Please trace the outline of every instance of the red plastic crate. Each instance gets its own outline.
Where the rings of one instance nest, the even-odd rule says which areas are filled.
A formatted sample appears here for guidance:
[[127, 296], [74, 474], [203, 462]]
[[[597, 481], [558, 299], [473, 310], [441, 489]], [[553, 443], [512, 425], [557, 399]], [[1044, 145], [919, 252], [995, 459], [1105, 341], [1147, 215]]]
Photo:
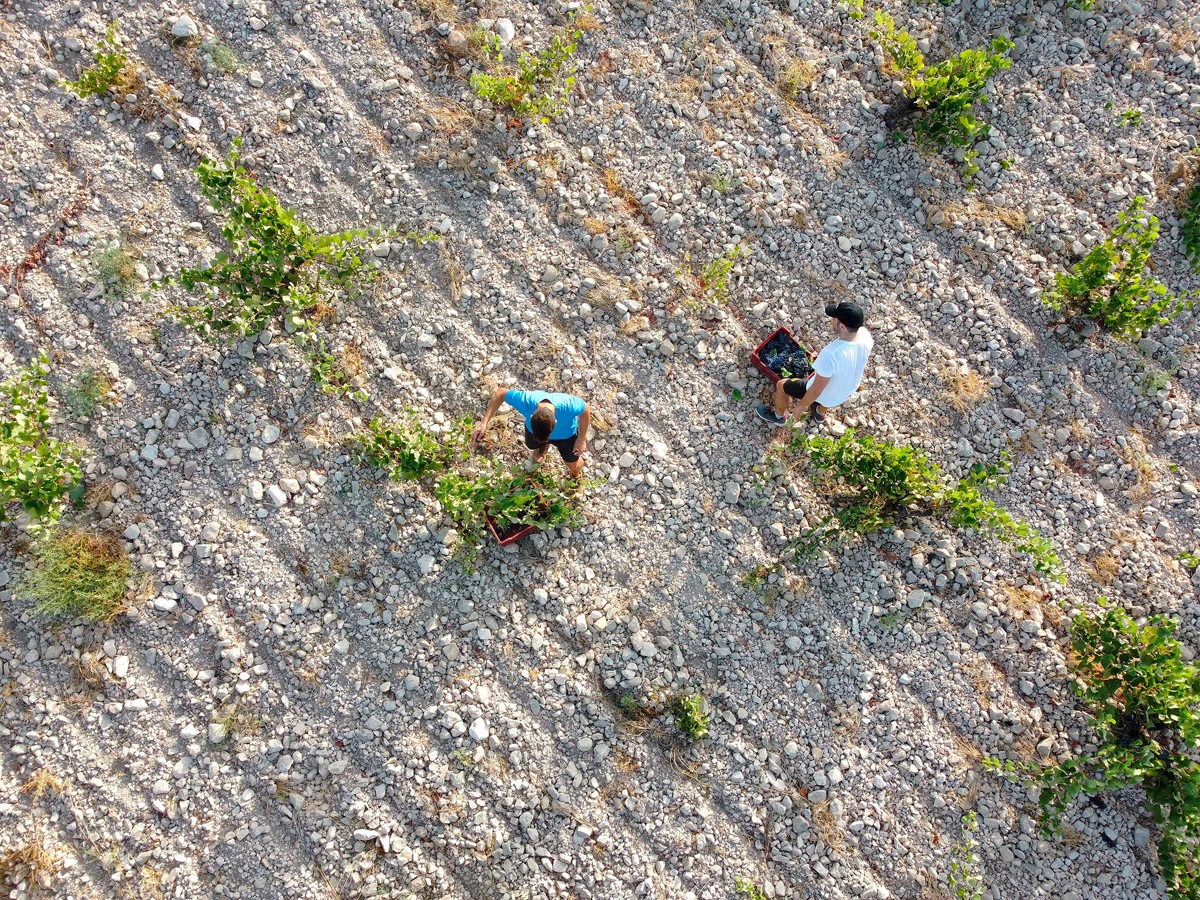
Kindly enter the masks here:
[[760, 352], [778, 335], [783, 334], [799, 347], [803, 347], [786, 327], [780, 327], [768, 335], [752, 353], [750, 358], [753, 365], [773, 384], [781, 380], [781, 376], [772, 370], [761, 360]]
[[493, 521], [490, 516], [485, 516], [488, 528], [491, 533], [501, 547], [506, 547], [518, 541], [524, 537], [539, 530], [537, 526], [531, 525], [523, 527], [502, 538], [496, 529]]

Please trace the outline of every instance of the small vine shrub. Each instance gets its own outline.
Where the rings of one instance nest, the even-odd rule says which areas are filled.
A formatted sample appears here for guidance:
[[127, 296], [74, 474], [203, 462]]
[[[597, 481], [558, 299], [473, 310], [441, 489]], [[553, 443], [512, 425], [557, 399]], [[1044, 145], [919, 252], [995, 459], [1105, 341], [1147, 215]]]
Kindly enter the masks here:
[[939, 469], [919, 451], [848, 430], [843, 436], [836, 438], [798, 434], [792, 439], [792, 448], [808, 450], [810, 465], [826, 475], [835, 489], [847, 489], [848, 500], [835, 515], [841, 529], [861, 533], [868, 533], [892, 523], [897, 512], [927, 503], [937, 492], [940, 483]]
[[728, 299], [730, 275], [740, 259], [751, 255], [752, 249], [745, 244], [737, 243], [705, 265], [700, 275], [700, 288], [703, 295], [714, 302], [723, 302]]
[[71, 488], [73, 495], [81, 493], [82, 472], [78, 463], [79, 453], [75, 448], [52, 437], [49, 432], [50, 414], [47, 381], [49, 358], [44, 352], [28, 366], [12, 378], [0, 384], [0, 521], [4, 521], [14, 504], [18, 504], [31, 517], [49, 522], [55, 521], [61, 513], [64, 495]]
[[1031, 557], [1036, 571], [1055, 580], [1063, 578], [1061, 562], [1051, 543], [1028, 524], [981, 495], [982, 490], [998, 488], [1004, 481], [1009, 468], [1007, 458], [989, 466], [977, 465], [953, 487], [948, 485], [937, 467], [921, 451], [850, 431], [837, 438], [794, 433], [790, 443], [774, 453], [788, 457], [807, 450], [809, 464], [824, 475], [835, 495], [836, 511], [787, 548], [793, 558], [800, 559], [813, 554], [824, 539], [840, 532], [869, 533], [894, 523], [897, 516], [909, 510], [946, 511], [952, 526], [986, 531]]
[[203, 291], [204, 300], [178, 309], [180, 319], [206, 336], [243, 337], [261, 332], [271, 320], [281, 318], [285, 329], [309, 355], [315, 379], [325, 387], [348, 390], [350, 380], [342, 377], [316, 328], [316, 317], [327, 308], [320, 298], [332, 291], [357, 292], [374, 278], [377, 270], [363, 260], [371, 238], [379, 238], [360, 228], [329, 234], [318, 233], [268, 191], [259, 186], [238, 162], [240, 138], [223, 164], [210, 160], [201, 161], [197, 173], [203, 194], [226, 221], [220, 230], [231, 251], [219, 253], [211, 264], [201, 269], [185, 269], [167, 283], [178, 283], [189, 291]]
[[1164, 617], [1154, 617], [1141, 626], [1119, 608], [1108, 608], [1096, 615], [1081, 611], [1072, 622], [1071, 643], [1075, 661], [1074, 688], [1091, 719], [1095, 737], [1085, 755], [1056, 761], [1040, 770], [1036, 765], [988, 760], [989, 768], [1011, 776], [1023, 775], [1039, 786], [1044, 832], [1058, 832], [1063, 815], [1080, 795], [1092, 797], [1106, 791], [1141, 786], [1146, 794], [1147, 805], [1160, 830], [1158, 856], [1161, 873], [1173, 900], [1200, 899], [1200, 667], [1185, 662], [1180, 644], [1171, 636], [1176, 625]]
[[109, 24], [104, 37], [100, 39], [94, 52], [92, 65], [82, 71], [76, 81], [64, 80], [63, 84], [82, 99], [106, 95], [122, 78], [122, 73], [127, 61], [127, 57], [120, 47], [118, 34], [119, 28], [118, 22], [114, 21]]
[[422, 426], [416, 412], [410, 411], [400, 422], [390, 425], [378, 417], [372, 420], [366, 429], [351, 436], [351, 441], [359, 458], [365, 462], [388, 471], [391, 477], [397, 480], [417, 480], [444, 470], [456, 462], [467, 459], [471, 422], [465, 419], [458, 422], [448, 431], [442, 433], [441, 437]]
[[750, 879], [740, 876], [735, 876], [734, 890], [736, 894], [744, 895], [747, 900], [767, 900], [767, 895], [759, 885]]
[[579, 503], [587, 486], [574, 479], [560, 477], [544, 465], [529, 472], [522, 468], [510, 468], [490, 460], [471, 472], [452, 470], [441, 476], [435, 486], [435, 495], [444, 510], [457, 525], [460, 536], [460, 557], [470, 561], [486, 531], [489, 517], [497, 533], [530, 525], [543, 529], [579, 524], [582, 519]]
[[1093, 248], [1070, 272], [1056, 274], [1054, 288], [1043, 295], [1043, 302], [1053, 309], [1071, 316], [1081, 315], [1093, 318], [1119, 338], [1134, 339], [1153, 326], [1166, 323], [1193, 304], [1192, 300], [1172, 296], [1168, 288], [1146, 273], [1159, 233], [1158, 219], [1145, 211], [1145, 197], [1134, 198], [1128, 210], [1119, 214], [1117, 225], [1104, 241]]
[[711, 718], [703, 709], [704, 699], [700, 694], [676, 698], [671, 707], [676, 727], [693, 741], [701, 740], [708, 734]]
[[108, 622], [123, 610], [126, 591], [126, 583], [133, 570], [129, 559], [115, 536], [110, 533], [66, 528], [48, 533], [35, 550], [36, 566], [20, 583], [21, 591], [35, 601], [38, 613], [50, 616], [77, 616], [92, 622]]
[[1003, 542], [1013, 544], [1017, 550], [1031, 557], [1036, 571], [1050, 578], [1062, 579], [1061, 560], [1050, 542], [1039, 534], [1026, 522], [1016, 519], [1005, 509], [981, 494], [983, 489], [995, 489], [1004, 483], [1011, 466], [1006, 456], [998, 463], [987, 465], [977, 463], [957, 485], [945, 491], [941, 499], [949, 509], [949, 521], [956, 527], [989, 532]]
[[[537, 54], [521, 51], [513, 66], [502, 67], [496, 74], [477, 72], [471, 76], [470, 85], [479, 97], [496, 105], [509, 108], [518, 115], [539, 115], [545, 122], [560, 114], [564, 108], [575, 82], [573, 57], [583, 30], [577, 23], [577, 17], [573, 14], [565, 27], [556, 30], [548, 45]], [[503, 64], [504, 55], [497, 35], [489, 34], [482, 42], [482, 55], [498, 66]]]
[[976, 813], [971, 809], [962, 818], [962, 837], [952, 848], [948, 880], [957, 900], [983, 900], [983, 881], [979, 873], [980, 859], [978, 852], [979, 843], [975, 835], [978, 828]]
[[922, 112], [913, 122], [913, 133], [920, 144], [937, 149], [953, 146], [969, 147], [988, 135], [990, 128], [974, 116], [975, 105], [988, 100], [984, 89], [988, 80], [1000, 71], [1011, 67], [1011, 61], [1006, 55], [1013, 46], [1012, 41], [1003, 36], [993, 40], [986, 49], [970, 48], [933, 66], [928, 66], [915, 40], [907, 31], [896, 28], [893, 18], [883, 10], [877, 10], [874, 19], [876, 28], [870, 33], [880, 43], [892, 64], [904, 78], [906, 96]]
[[1185, 198], [1181, 212], [1182, 222], [1181, 232], [1184, 251], [1194, 270], [1200, 274], [1200, 176], [1194, 183]]

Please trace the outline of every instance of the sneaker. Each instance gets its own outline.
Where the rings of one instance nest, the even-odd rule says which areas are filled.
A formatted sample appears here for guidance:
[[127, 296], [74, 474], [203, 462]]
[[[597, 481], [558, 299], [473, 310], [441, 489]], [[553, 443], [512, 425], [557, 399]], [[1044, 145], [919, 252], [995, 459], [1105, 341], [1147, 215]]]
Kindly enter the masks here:
[[809, 421], [813, 423], [820, 423], [825, 421], [826, 417], [824, 413], [819, 410], [816, 404], [815, 404], [810, 408]]
[[769, 424], [776, 426], [780, 426], [784, 425], [786, 421], [785, 417], [779, 416], [769, 404], [761, 403], [756, 407], [756, 413], [758, 417]]

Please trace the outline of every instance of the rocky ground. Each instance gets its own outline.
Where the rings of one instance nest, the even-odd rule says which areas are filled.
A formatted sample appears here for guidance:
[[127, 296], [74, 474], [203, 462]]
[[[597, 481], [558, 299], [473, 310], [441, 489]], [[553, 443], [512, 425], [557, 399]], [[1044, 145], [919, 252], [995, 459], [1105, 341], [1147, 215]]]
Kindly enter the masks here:
[[[740, 876], [774, 897], [950, 898], [947, 878], [964, 811], [975, 810], [987, 898], [1160, 898], [1152, 826], [1135, 792], [1075, 806], [1061, 840], [1038, 836], [1035, 796], [983, 772], [982, 757], [1060, 758], [1088, 739], [1069, 689], [1065, 639], [1070, 614], [1106, 595], [1136, 614], [1170, 613], [1189, 652], [1200, 646], [1199, 580], [1174, 558], [1200, 544], [1200, 365], [1193, 312], [1133, 343], [1058, 325], [1037, 296], [1141, 194], [1162, 223], [1155, 275], [1177, 292], [1200, 288], [1181, 253], [1174, 205], [1200, 132], [1200, 10], [1185, 0], [1106, 2], [1086, 13], [1046, 2], [888, 5], [934, 61], [1007, 33], [1017, 44], [980, 115], [994, 126], [970, 192], [953, 160], [889, 141], [883, 115], [899, 93], [866, 24], [832, 3], [597, 1], [578, 51], [579, 73], [568, 110], [552, 123], [520, 122], [473, 98], [469, 34], [476, 25], [537, 50], [564, 19], [559, 5], [234, 0], [155, 3], [9, 2], [1, 5], [0, 263], [14, 268], [44, 239], [18, 293], [5, 281], [0, 375], [49, 349], [59, 386], [89, 365], [107, 374], [113, 393], [89, 418], [60, 407], [56, 431], [85, 446], [91, 520], [118, 531], [145, 575], [128, 615], [105, 627], [41, 620], [16, 588], [29, 559], [11, 525], [0, 550], [0, 852], [36, 841], [57, 861], [48, 894], [64, 897], [430, 897], [731, 898]], [[1041, 582], [1021, 555], [933, 518], [833, 546], [753, 587], [744, 581], [830, 508], [803, 470], [780, 474], [764, 457], [775, 438], [751, 412], [766, 383], [748, 366], [749, 351], [778, 324], [821, 344], [826, 302], [846, 297], [863, 304], [878, 342], [865, 389], [822, 428], [854, 427], [921, 448], [951, 476], [1010, 448], [1015, 471], [997, 498], [1052, 539], [1067, 566], [1066, 584]], [[200, 155], [222, 156], [237, 135], [254, 176], [320, 229], [373, 225], [437, 231], [440, 241], [376, 247], [382, 277], [372, 297], [341, 301], [322, 331], [371, 396], [363, 403], [315, 390], [296, 346], [281, 331], [229, 346], [203, 342], [170, 312], [186, 295], [149, 282], [210, 258], [222, 244], [193, 172]], [[488, 392], [501, 384], [556, 387], [583, 394], [601, 414], [587, 464], [598, 479], [583, 526], [484, 551], [473, 573], [452, 558], [454, 533], [427, 489], [392, 483], [350, 459], [344, 436], [371, 416], [413, 408], [429, 419], [481, 413]], [[112, 17], [142, 75], [142, 96], [80, 102], [59, 80], [77, 76]], [[661, 711], [672, 697], [697, 692], [712, 706], [710, 737], [682, 741], [668, 714], [629, 717], [621, 699]], [[747, 245], [722, 305], [693, 304], [700, 268], [739, 241]], [[136, 263], [131, 277], [105, 278], [100, 259], [117, 241]], [[498, 454], [516, 458], [516, 423], [508, 419]], [[63, 790], [21, 791], [43, 769]], [[20, 870], [9, 870], [11, 897], [31, 894]]]

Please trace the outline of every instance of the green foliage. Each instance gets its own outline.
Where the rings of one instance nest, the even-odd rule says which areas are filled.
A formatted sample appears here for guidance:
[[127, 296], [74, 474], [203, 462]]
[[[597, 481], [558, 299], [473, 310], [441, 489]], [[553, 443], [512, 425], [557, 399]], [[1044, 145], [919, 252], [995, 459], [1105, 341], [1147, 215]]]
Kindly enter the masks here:
[[925, 61], [914, 37], [907, 30], [897, 29], [893, 17], [881, 9], [877, 9], [874, 15], [875, 29], [870, 30], [871, 37], [879, 42], [890, 59], [893, 66], [903, 75], [915, 74], [925, 68]]
[[[479, 97], [497, 105], [510, 108], [519, 115], [537, 114], [545, 121], [561, 113], [575, 82], [574, 65], [567, 66], [576, 50], [583, 30], [574, 24], [576, 16], [572, 15], [566, 27], [557, 30], [546, 47], [536, 55], [522, 51], [517, 59], [515, 69], [509, 68], [495, 75], [479, 72], [471, 75], [470, 84]], [[504, 60], [498, 37], [492, 34], [484, 41], [482, 47], [484, 55], [499, 64]]]
[[27, 367], [12, 378], [0, 384], [0, 521], [6, 519], [10, 505], [17, 501], [26, 513], [33, 517], [53, 522], [60, 515], [64, 491], [82, 481], [82, 472], [78, 464], [79, 452], [74, 448], [51, 437], [49, 432], [50, 414], [46, 375], [49, 370], [49, 358], [44, 352]]
[[1067, 0], [1066, 6], [1082, 11], [1092, 11], [1095, 7], [1096, 0]]
[[713, 173], [710, 177], [710, 183], [713, 190], [722, 195], [726, 195], [736, 190], [740, 187], [740, 179], [728, 170], [721, 170]]
[[1175, 557], [1188, 568], [1195, 570], [1200, 567], [1200, 553], [1186, 551], [1182, 551]]
[[729, 279], [734, 267], [741, 258], [751, 256], [752, 248], [739, 242], [705, 265], [700, 276], [700, 285], [703, 296], [715, 302], [722, 302], [728, 299]]
[[1125, 125], [1131, 127], [1139, 126], [1143, 120], [1143, 112], [1139, 109], [1129, 109], [1122, 112], [1121, 117]]
[[1196, 272], [1200, 273], [1200, 177], [1197, 177], [1185, 199], [1181, 213], [1182, 217], [1182, 225], [1181, 229], [1184, 252]]
[[386, 470], [395, 480], [416, 480], [440, 471], [468, 457], [468, 441], [470, 434], [470, 420], [462, 419], [440, 438], [422, 426], [416, 412], [410, 410], [404, 419], [393, 425], [386, 424], [379, 417], [373, 419], [366, 430], [354, 434], [350, 438], [360, 459], [370, 464]]
[[939, 491], [939, 474], [937, 466], [929, 463], [924, 454], [910, 447], [897, 445], [849, 430], [842, 436], [837, 438], [795, 434], [790, 449], [802, 448], [809, 450], [811, 466], [826, 474], [835, 485], [850, 489], [850, 502], [835, 515], [842, 529], [861, 533], [870, 532], [892, 522], [896, 512], [926, 501]]
[[586, 486], [575, 479], [565, 479], [556, 475], [546, 466], [529, 471], [519, 468], [510, 469], [498, 463], [486, 462], [473, 473], [450, 471], [441, 477], [435, 487], [435, 495], [445, 511], [458, 526], [465, 556], [473, 553], [486, 529], [486, 518], [490, 518], [497, 532], [529, 525], [544, 529], [577, 524], [582, 518], [577, 504]]
[[863, 18], [864, 14], [863, 7], [863, 0], [840, 0], [839, 5], [839, 11], [843, 12], [850, 18], [856, 20]]
[[[933, 66], [928, 66], [912, 35], [896, 27], [893, 17], [881, 10], [876, 10], [871, 36], [878, 40], [894, 66], [905, 77], [906, 95], [924, 113], [914, 121], [913, 131], [920, 144], [939, 149], [949, 146], [969, 146], [988, 136], [990, 127], [974, 118], [974, 104], [988, 100], [984, 88], [988, 79], [1012, 65], [1006, 54], [1014, 45], [1006, 36], [994, 39], [987, 49], [972, 48]], [[968, 169], [975, 164], [969, 158]]]
[[989, 49], [968, 49], [935, 66], [924, 69], [920, 76], [910, 76], [907, 85], [908, 96], [926, 113], [914, 122], [914, 133], [919, 141], [938, 149], [948, 145], [969, 146], [988, 136], [990, 127], [977, 120], [972, 111], [976, 102], [986, 102], [985, 83], [996, 73], [1011, 66], [1011, 62], [1005, 54], [1013, 47], [1012, 41], [1004, 37], [993, 39]]
[[200, 43], [199, 52], [205, 60], [209, 69], [219, 74], [228, 75], [237, 72], [241, 67], [241, 61], [238, 55], [228, 44], [216, 37], [207, 37]]
[[955, 486], [945, 491], [940, 500], [949, 507], [951, 524], [960, 528], [970, 528], [991, 533], [1001, 541], [1014, 544], [1017, 549], [1033, 558], [1035, 569], [1042, 575], [1059, 580], [1063, 578], [1061, 561], [1051, 543], [1040, 535], [1026, 522], [1016, 519], [1006, 510], [982, 496], [981, 489], [993, 489], [1004, 483], [1011, 466], [1006, 455], [998, 463], [987, 465], [975, 464], [969, 473]]
[[978, 827], [976, 813], [972, 810], [966, 813], [962, 819], [963, 834], [961, 840], [953, 846], [948, 879], [950, 887], [954, 890], [957, 900], [982, 900], [983, 892], [982, 880], [977, 870], [980, 863], [978, 852], [979, 843], [975, 836]]
[[242, 337], [260, 332], [274, 317], [282, 317], [284, 326], [309, 353], [315, 378], [327, 387], [343, 387], [334, 376], [336, 371], [315, 330], [314, 316], [321, 310], [321, 295], [330, 290], [354, 291], [373, 278], [376, 271], [363, 260], [371, 234], [361, 228], [330, 234], [318, 234], [268, 191], [260, 187], [238, 163], [240, 138], [224, 165], [207, 159], [198, 164], [197, 173], [203, 194], [226, 221], [220, 231], [232, 251], [219, 253], [212, 264], [202, 269], [185, 269], [173, 280], [189, 291], [204, 290], [207, 301], [179, 309], [180, 319], [206, 336], [221, 335]]
[[736, 876], [734, 886], [735, 893], [746, 895], [747, 900], [768, 900], [764, 891], [755, 882], [741, 876]]
[[109, 621], [123, 609], [127, 580], [132, 573], [132, 565], [116, 537], [111, 534], [69, 529], [60, 529], [47, 534], [36, 548], [36, 568], [20, 582], [20, 590], [36, 602], [38, 613], [53, 616], [78, 616], [93, 622]]
[[1058, 761], [1041, 770], [1008, 762], [1002, 766], [992, 761], [990, 768], [1010, 774], [1025, 773], [1041, 785], [1040, 801], [1044, 828], [1051, 833], [1059, 828], [1063, 814], [1079, 795], [1093, 796], [1101, 792], [1142, 785], [1151, 812], [1161, 831], [1158, 847], [1159, 864], [1171, 897], [1180, 900], [1200, 899], [1200, 714], [1200, 668], [1185, 663], [1179, 643], [1171, 636], [1176, 625], [1164, 617], [1155, 617], [1141, 627], [1122, 610], [1114, 607], [1097, 616], [1081, 612], [1072, 623], [1072, 647], [1076, 661], [1075, 689], [1092, 718], [1097, 750], [1091, 755]]
[[1061, 562], [1051, 543], [1028, 524], [981, 495], [981, 491], [1002, 485], [1009, 467], [1006, 459], [989, 466], [977, 465], [953, 487], [947, 487], [938, 468], [920, 451], [847, 430], [843, 436], [835, 438], [794, 433], [790, 443], [774, 453], [788, 456], [804, 449], [809, 452], [809, 464], [824, 474], [835, 490], [841, 489], [840, 508], [786, 550], [798, 558], [814, 553], [825, 538], [839, 531], [869, 533], [894, 522], [896, 515], [915, 506], [948, 510], [951, 524], [989, 532], [1032, 558], [1036, 571], [1048, 577], [1062, 579]]
[[708, 733], [711, 717], [703, 711], [704, 698], [700, 695], [696, 694], [688, 696], [676, 698], [672, 704], [672, 710], [676, 727], [694, 741], [702, 740]]
[[1106, 239], [1091, 250], [1070, 272], [1056, 274], [1054, 289], [1043, 294], [1043, 302], [1053, 309], [1071, 314], [1085, 315], [1097, 320], [1118, 337], [1133, 339], [1152, 326], [1167, 323], [1178, 314], [1192, 306], [1192, 300], [1172, 297], [1167, 288], [1145, 272], [1159, 234], [1158, 218], [1145, 212], [1145, 197], [1134, 198], [1130, 208], [1119, 215], [1117, 225]]
[[136, 263], [128, 247], [118, 239], [109, 243], [96, 257], [97, 272], [106, 285], [112, 285], [118, 296], [125, 298], [138, 283]]
[[106, 94], [119, 79], [127, 60], [126, 56], [119, 46], [118, 37], [119, 23], [114, 21], [109, 24], [104, 37], [100, 39], [93, 54], [93, 65], [81, 72], [78, 80], [72, 81], [66, 80], [62, 83], [82, 99]]
[[113, 387], [107, 376], [93, 367], [87, 366], [80, 370], [63, 389], [63, 398], [69, 410], [77, 417], [91, 416]]

